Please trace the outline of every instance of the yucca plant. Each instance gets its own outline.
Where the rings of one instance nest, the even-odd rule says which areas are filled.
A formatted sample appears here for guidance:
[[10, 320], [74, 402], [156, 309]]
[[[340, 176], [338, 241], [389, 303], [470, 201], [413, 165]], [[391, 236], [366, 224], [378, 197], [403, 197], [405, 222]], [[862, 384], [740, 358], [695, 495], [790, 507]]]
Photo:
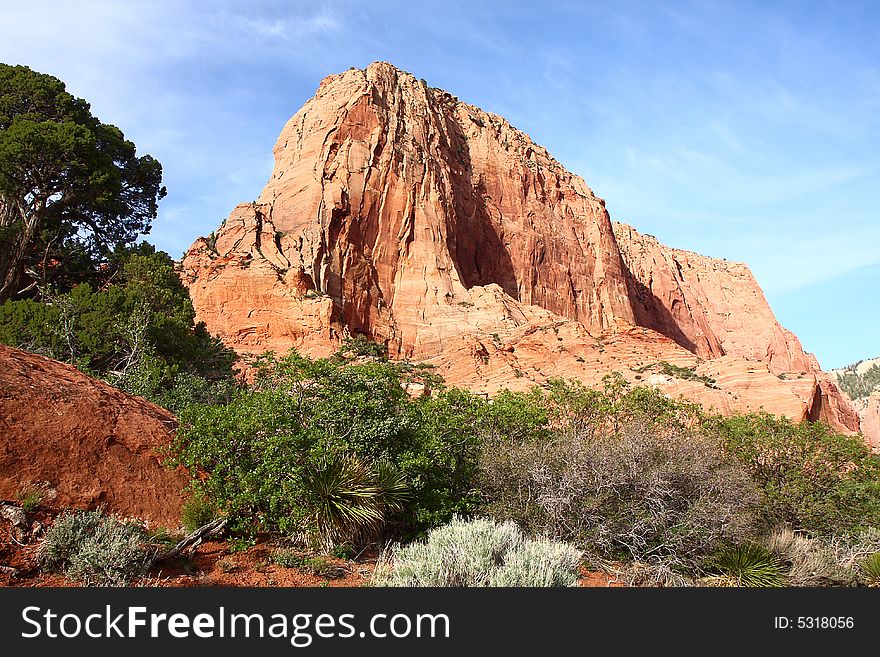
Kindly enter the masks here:
[[877, 552], [862, 560], [859, 566], [862, 578], [867, 585], [873, 587], [880, 587], [880, 552]]
[[733, 578], [739, 586], [748, 587], [776, 587], [783, 586], [785, 577], [784, 570], [775, 555], [767, 548], [762, 545], [753, 543], [745, 543], [740, 545], [723, 549], [716, 555], [714, 562], [715, 569], [721, 574]]
[[403, 472], [386, 458], [377, 462], [374, 467], [375, 482], [381, 494], [381, 500], [386, 516], [403, 511], [407, 502], [412, 498], [411, 489]]
[[399, 511], [408, 495], [409, 490], [403, 475], [387, 462], [381, 462], [372, 467], [369, 463], [354, 455], [342, 454], [322, 458], [305, 473], [303, 482], [310, 501], [310, 512], [307, 518], [308, 525], [312, 531], [311, 539], [321, 550], [329, 551], [337, 544], [358, 539], [378, 529], [384, 521], [388, 513]]

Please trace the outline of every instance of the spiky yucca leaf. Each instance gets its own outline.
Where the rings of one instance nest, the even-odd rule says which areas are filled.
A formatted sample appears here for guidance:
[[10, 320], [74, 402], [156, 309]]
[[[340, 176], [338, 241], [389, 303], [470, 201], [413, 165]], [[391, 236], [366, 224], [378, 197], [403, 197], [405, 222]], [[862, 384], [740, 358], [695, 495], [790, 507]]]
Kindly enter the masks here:
[[404, 509], [406, 504], [412, 497], [410, 488], [404, 473], [386, 458], [377, 462], [374, 469], [375, 482], [381, 493], [381, 501], [386, 514], [398, 513]]
[[859, 565], [862, 576], [868, 586], [875, 587], [880, 587], [880, 551], [865, 558]]
[[734, 578], [740, 586], [749, 587], [776, 587], [784, 585], [784, 571], [774, 554], [767, 548], [758, 544], [746, 543], [741, 545], [724, 549], [716, 556], [715, 565], [717, 569], [721, 574]]
[[322, 459], [306, 472], [304, 479], [305, 486], [310, 495], [312, 508], [310, 518], [316, 537], [323, 547], [330, 547], [340, 539], [378, 526], [383, 518], [380, 489], [376, 484], [372, 471], [365, 462], [353, 455], [338, 455]]
[[354, 541], [379, 528], [389, 513], [400, 511], [409, 497], [409, 488], [402, 473], [388, 461], [381, 461], [372, 466], [366, 461], [352, 454], [323, 457], [305, 474], [304, 483], [311, 499], [310, 525], [314, 528], [314, 538], [321, 548], [329, 551], [335, 545], [348, 541]]

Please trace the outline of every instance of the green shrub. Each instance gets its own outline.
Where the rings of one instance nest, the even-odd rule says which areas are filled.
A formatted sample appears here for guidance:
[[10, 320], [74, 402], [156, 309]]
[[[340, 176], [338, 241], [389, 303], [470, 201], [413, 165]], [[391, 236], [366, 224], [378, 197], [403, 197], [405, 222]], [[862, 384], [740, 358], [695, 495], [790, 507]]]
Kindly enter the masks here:
[[352, 545], [348, 543], [343, 543], [334, 546], [330, 551], [330, 555], [339, 559], [350, 560], [356, 556], [356, 552]]
[[706, 429], [718, 435], [732, 454], [745, 465], [764, 494], [762, 512], [768, 524], [783, 523], [816, 535], [855, 534], [864, 527], [880, 525], [880, 458], [872, 454], [861, 437], [836, 434], [825, 424], [808, 422], [794, 423], [788, 419], [761, 413], [722, 418], [714, 417], [706, 421]]
[[168, 367], [161, 359], [144, 355], [136, 365], [119, 375], [115, 375], [107, 378], [113, 385], [132, 394], [142, 397], [179, 415], [185, 407], [196, 404], [215, 405], [227, 403], [240, 388], [240, 383], [230, 378], [211, 380], [198, 375]]
[[[383, 520], [393, 515], [417, 532], [457, 513], [472, 510], [476, 504], [472, 478], [477, 463], [479, 416], [488, 403], [466, 392], [441, 390], [435, 397], [412, 398], [406, 387], [427, 377], [426, 371], [403, 364], [383, 362], [354, 362], [337, 359], [310, 360], [293, 352], [281, 360], [269, 355], [255, 363], [259, 373], [253, 388], [236, 392], [223, 406], [194, 405], [180, 412], [180, 428], [171, 449], [171, 463], [182, 464], [192, 471], [196, 488], [251, 529], [320, 537], [325, 546], [351, 538], [327, 533], [332, 524], [321, 524], [319, 508], [331, 500], [316, 485], [321, 483], [320, 473], [331, 475], [339, 459], [356, 460], [371, 472], [372, 485], [382, 489]], [[409, 494], [401, 499], [404, 481]], [[395, 463], [396, 472], [386, 464]]]
[[345, 569], [334, 562], [326, 556], [318, 555], [308, 555], [291, 549], [281, 549], [273, 552], [269, 560], [285, 568], [294, 568], [310, 574], [328, 579], [335, 579], [341, 577], [345, 574]]
[[698, 381], [710, 386], [716, 383], [716, 379], [706, 376], [696, 374], [695, 367], [685, 368], [661, 360], [658, 364], [662, 374], [675, 378], [686, 380]]
[[772, 552], [762, 545], [754, 543], [746, 543], [741, 545], [726, 548], [720, 551], [715, 558], [714, 565], [720, 573], [736, 580], [740, 586], [749, 587], [781, 587], [784, 582], [784, 570]]
[[124, 586], [134, 578], [145, 574], [151, 563], [152, 554], [145, 546], [146, 536], [142, 526], [130, 523], [124, 523], [97, 511], [88, 512], [78, 511], [59, 516], [47, 532], [40, 549], [40, 562], [45, 569], [55, 572], [61, 572], [87, 585], [112, 586]]
[[[178, 276], [171, 258], [146, 243], [127, 249], [122, 249], [113, 255], [107, 279], [80, 284], [63, 293], [45, 292], [43, 298], [3, 302], [0, 306], [0, 342], [74, 364], [87, 372], [133, 393], [170, 404], [176, 411], [187, 398], [214, 400], [224, 392], [210, 390], [212, 382], [221, 381], [228, 385], [234, 377], [232, 365], [236, 358], [234, 352], [210, 335], [202, 323], [194, 323], [195, 313], [187, 290]], [[179, 375], [188, 375], [196, 379], [178, 379]]]
[[227, 537], [226, 544], [228, 552], [232, 554], [246, 552], [256, 545], [256, 538], [252, 535], [239, 535]]
[[305, 564], [308, 556], [298, 551], [290, 549], [280, 549], [274, 551], [270, 557], [270, 561], [285, 568], [302, 568]]
[[197, 494], [190, 497], [183, 505], [182, 510], [181, 518], [183, 525], [187, 532], [192, 532], [209, 523], [218, 517], [218, 512], [215, 505], [202, 496]]
[[336, 355], [341, 358], [349, 358], [368, 357], [382, 359], [387, 359], [388, 353], [387, 346], [382, 343], [372, 341], [367, 337], [363, 335], [356, 335], [353, 337], [344, 338], [342, 342], [341, 346]]
[[393, 546], [377, 566], [373, 581], [377, 586], [479, 587], [486, 586], [576, 586], [578, 578], [578, 567], [582, 553], [569, 545], [544, 539], [530, 540], [511, 522], [500, 523], [484, 518], [467, 521], [457, 517], [447, 525], [431, 530], [425, 540], [404, 546]]
[[880, 386], [880, 364], [874, 364], [859, 374], [858, 369], [861, 361], [839, 371], [838, 378], [838, 384], [842, 390], [848, 394], [852, 399], [856, 399], [868, 397], [876, 387]]

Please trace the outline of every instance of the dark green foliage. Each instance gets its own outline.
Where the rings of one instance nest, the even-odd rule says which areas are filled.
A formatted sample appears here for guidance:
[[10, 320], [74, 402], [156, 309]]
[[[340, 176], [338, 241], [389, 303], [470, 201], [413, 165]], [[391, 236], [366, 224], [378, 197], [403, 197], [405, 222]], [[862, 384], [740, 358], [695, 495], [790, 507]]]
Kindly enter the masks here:
[[408, 486], [402, 474], [388, 462], [382, 461], [370, 464], [352, 453], [324, 455], [311, 467], [305, 471], [302, 483], [310, 512], [305, 521], [307, 527], [311, 528], [311, 539], [315, 545], [329, 551], [338, 543], [356, 541], [381, 528], [386, 516], [402, 511], [408, 496]]
[[295, 550], [281, 549], [272, 553], [270, 560], [274, 563], [285, 568], [294, 568], [310, 574], [328, 579], [335, 579], [341, 577], [345, 574], [345, 569], [324, 556], [306, 554]]
[[778, 587], [783, 586], [785, 579], [784, 569], [775, 556], [768, 548], [756, 543], [746, 543], [737, 546], [724, 548], [714, 557], [713, 567], [722, 574], [733, 578], [740, 586], [749, 587]]
[[841, 389], [845, 392], [853, 399], [857, 399], [867, 397], [871, 394], [875, 387], [880, 386], [880, 364], [875, 364], [860, 374], [857, 370], [859, 362], [843, 369], [838, 376], [838, 383]]
[[768, 522], [789, 524], [795, 529], [806, 530], [819, 535], [854, 532], [867, 526], [880, 526], [880, 459], [871, 453], [860, 436], [851, 437], [837, 434], [824, 424], [805, 422], [796, 424], [786, 418], [760, 413], [721, 418], [713, 417], [706, 420], [706, 430], [720, 437], [730, 452], [745, 465], [764, 494], [763, 513]]
[[[269, 355], [254, 363], [259, 370], [253, 389], [235, 393], [225, 406], [193, 406], [180, 414], [181, 426], [173, 446], [174, 462], [209, 475], [195, 485], [228, 512], [238, 515], [240, 528], [267, 529], [291, 534], [322, 533], [314, 515], [328, 497], [315, 486], [333, 470], [334, 459], [356, 458], [370, 473], [368, 488], [382, 487], [382, 519], [392, 515], [416, 531], [451, 517], [453, 513], [472, 510], [476, 503], [472, 479], [478, 452], [479, 413], [484, 413], [489, 403], [466, 392], [441, 390], [435, 397], [412, 397], [406, 389], [433, 376], [404, 363], [350, 361], [340, 358], [311, 360], [293, 352], [281, 360]], [[405, 485], [410, 497], [400, 498]]]
[[98, 290], [87, 284], [79, 284], [69, 292], [38, 301], [29, 299], [0, 303], [0, 342], [76, 364], [85, 371], [104, 378], [127, 391], [149, 398], [177, 412], [187, 403], [224, 401], [231, 393], [235, 355], [207, 332], [203, 324], [194, 324], [194, 311], [187, 291], [179, 279], [169, 256], [146, 243], [130, 249], [118, 249], [112, 256], [112, 267], [116, 273], [111, 283]]
[[96, 277], [114, 247], [133, 243], [138, 235], [148, 233], [160, 199], [166, 194], [161, 184], [162, 166], [149, 155], [138, 157], [134, 146], [116, 126], [104, 124], [91, 114], [88, 102], [68, 94], [62, 81], [22, 66], [0, 65], [0, 301], [40, 286], [51, 285], [66, 292], [77, 283]]
[[700, 381], [709, 386], [713, 385], [717, 382], [713, 378], [706, 376], [696, 374], [695, 368], [685, 368], [661, 360], [658, 364], [663, 374], [679, 379], [686, 380]]
[[366, 336], [359, 335], [343, 339], [342, 344], [336, 355], [341, 358], [346, 358], [369, 357], [373, 358], [386, 359], [388, 354], [387, 345], [369, 340]]
[[227, 550], [232, 554], [246, 552], [256, 545], [256, 538], [252, 536], [244, 535], [234, 536], [228, 538], [226, 542]]
[[655, 389], [629, 386], [619, 374], [606, 376], [604, 390], [592, 390], [579, 383], [553, 380], [528, 392], [501, 392], [493, 400], [442, 385], [440, 378], [424, 367], [340, 352], [329, 359], [312, 360], [293, 352], [280, 360], [270, 353], [253, 361], [258, 372], [253, 387], [233, 391], [225, 405], [195, 405], [181, 413], [181, 427], [172, 449], [172, 461], [192, 469], [195, 489], [236, 518], [237, 530], [281, 532], [327, 548], [343, 543], [353, 548], [390, 520], [395, 531], [417, 534], [478, 510], [517, 521], [529, 534], [544, 534], [574, 542], [596, 559], [632, 559], [651, 572], [650, 581], [680, 582], [701, 574], [719, 547], [753, 541], [774, 522], [788, 521], [794, 528], [829, 534], [879, 524], [880, 480], [877, 461], [859, 439], [836, 435], [823, 425], [792, 422], [762, 414], [725, 418], [708, 416], [695, 404], [670, 399]]

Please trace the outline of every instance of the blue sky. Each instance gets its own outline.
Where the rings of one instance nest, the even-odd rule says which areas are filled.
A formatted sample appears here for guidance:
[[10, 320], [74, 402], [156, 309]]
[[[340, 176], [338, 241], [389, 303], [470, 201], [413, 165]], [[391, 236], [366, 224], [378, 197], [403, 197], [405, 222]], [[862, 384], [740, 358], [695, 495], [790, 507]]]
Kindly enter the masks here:
[[168, 193], [149, 239], [177, 258], [197, 236], [211, 232], [237, 203], [255, 199], [272, 170], [271, 148], [284, 122], [313, 94], [322, 76], [386, 59], [466, 101], [507, 117], [605, 198], [613, 219], [625, 221], [671, 245], [750, 264], [780, 321], [796, 333], [826, 369], [880, 354], [880, 5], [875, 2], [446, 2], [94, 1], [1, 1], [0, 62], [27, 65], [65, 80], [71, 92], [90, 101], [97, 117], [120, 126], [139, 148], [163, 162]]

